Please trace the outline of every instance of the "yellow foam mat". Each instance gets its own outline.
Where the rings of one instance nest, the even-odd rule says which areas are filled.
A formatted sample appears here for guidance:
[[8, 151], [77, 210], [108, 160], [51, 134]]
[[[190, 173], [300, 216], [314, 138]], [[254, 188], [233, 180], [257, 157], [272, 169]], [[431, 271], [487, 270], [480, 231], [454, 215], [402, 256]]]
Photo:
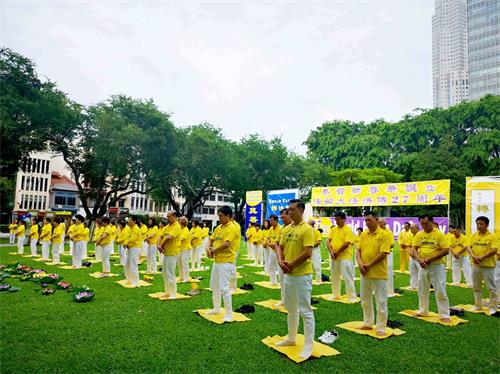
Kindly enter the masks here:
[[441, 321], [439, 316], [438, 314], [433, 312], [429, 312], [429, 316], [423, 317], [417, 316], [415, 315], [419, 312], [416, 310], [404, 310], [398, 313], [406, 316], [422, 320], [423, 321], [433, 323], [437, 323], [446, 326], [455, 326], [461, 323], [465, 323], [469, 321], [460, 318], [456, 316], [451, 316], [450, 318], [451, 322], [449, 323], [445, 323]]
[[45, 262], [50, 261], [50, 259], [38, 257], [39, 258], [34, 258], [31, 260], [38, 262]]
[[327, 301], [337, 302], [345, 304], [353, 304], [361, 302], [359, 297], [356, 297], [356, 302], [351, 302], [348, 300], [346, 295], [342, 295], [338, 298], [336, 298], [334, 299], [332, 294], [331, 293], [329, 294], [324, 294], [312, 296], [315, 298], [320, 298]]
[[119, 264], [114, 264], [111, 266], [118, 267], [123, 267], [123, 265]]
[[[10, 252], [7, 254], [12, 255], [21, 255], [16, 252]], [[27, 257], [25, 258], [29, 257], [33, 257], [30, 255], [22, 255], [22, 257]]]
[[[456, 307], [464, 309], [466, 311], [478, 314], [484, 314], [490, 316], [489, 308], [484, 306], [483, 307], [481, 310], [474, 310], [474, 305], [464, 304], [458, 304], [460, 305], [456, 305]], [[497, 310], [499, 310], [498, 307]]]
[[[158, 271], [154, 272], [143, 271], [139, 271], [140, 274], [153, 275], [161, 274], [162, 273]], [[121, 266], [120, 264], [119, 266]]]
[[265, 276], [269, 276], [266, 272], [262, 271], [258, 271], [260, 272], [253, 272], [253, 274], [258, 275]]
[[96, 272], [88, 274], [92, 277], [97, 278], [102, 278], [115, 277], [119, 275], [119, 274], [112, 273], [108, 273], [106, 276], [104, 273], [100, 272]]
[[139, 284], [137, 285], [131, 285], [127, 279], [122, 279], [124, 280], [116, 281], [116, 283], [124, 287], [125, 288], [132, 288], [143, 287], [152, 286], [152, 284], [144, 281], [143, 280], [139, 280]]
[[323, 281], [319, 282], [315, 280], [314, 281], [313, 279], [312, 284], [316, 286], [323, 285], [327, 285], [332, 283], [329, 281]]
[[[38, 255], [34, 256], [28, 255], [21, 255], [21, 257], [26, 258], [37, 258], [41, 256]], [[18, 255], [18, 253], [8, 253], [11, 255]]]
[[64, 262], [55, 263], [53, 262], [45, 262], [45, 265], [58, 266], [62, 265], [66, 265], [66, 263]]
[[394, 270], [394, 273], [403, 274], [410, 275], [410, 272], [408, 271]]
[[63, 266], [59, 266], [60, 269], [69, 270], [80, 270], [86, 268], [82, 266], [81, 268], [75, 268], [71, 265], [65, 265]]
[[[418, 289], [410, 289], [410, 287], [408, 286], [404, 287], [400, 287], [400, 289], [413, 292], [418, 292]], [[430, 292], [434, 292], [434, 289], [430, 289]]]
[[258, 281], [253, 283], [256, 284], [256, 285], [270, 289], [277, 289], [277, 290], [281, 289], [281, 287], [279, 284], [275, 285], [274, 285], [269, 281]]
[[385, 335], [379, 336], [376, 331], [374, 326], [372, 330], [361, 330], [360, 328], [364, 326], [364, 321], [353, 321], [351, 322], [346, 322], [341, 324], [337, 324], [336, 327], [342, 328], [349, 331], [357, 333], [357, 334], [366, 335], [379, 339], [385, 339], [392, 336], [399, 336], [405, 334], [406, 332], [402, 330], [398, 329], [394, 329], [386, 327], [385, 331]]
[[101, 261], [93, 259], [88, 260], [90, 259], [86, 260], [84, 260], [93, 264], [97, 263], [101, 263]]
[[165, 293], [163, 292], [158, 292], [156, 293], [148, 294], [149, 297], [157, 299], [163, 301], [172, 301], [186, 299], [190, 299], [191, 297], [192, 296], [176, 293], [176, 297], [175, 299], [171, 299], [169, 296], [165, 296]]
[[[233, 295], [239, 295], [249, 293], [249, 291], [240, 289], [241, 288], [236, 288], [236, 290], [230, 293]], [[212, 291], [211, 288], [204, 288], [207, 290], [211, 292]]]
[[210, 269], [206, 269], [203, 267], [199, 268], [190, 269], [190, 272], [202, 272], [207, 271]]
[[[269, 300], [255, 302], [256, 305], [259, 305], [266, 308], [288, 314], [288, 312], [286, 308], [282, 305], [278, 306], [274, 305], [280, 303], [280, 301], [278, 300], [271, 299]], [[317, 309], [317, 308], [313, 306], [312, 308], [313, 310]]]
[[182, 282], [179, 277], [176, 279], [177, 283], [200, 283], [201, 281], [197, 279], [192, 278], [190, 277], [188, 281], [186, 281]]
[[249, 264], [244, 264], [244, 266], [249, 267], [259, 268], [263, 268], [265, 266], [261, 265], [257, 265], [253, 263]]
[[[286, 346], [284, 347], [276, 346], [276, 342], [277, 343], [285, 339], [286, 338], [277, 335], [273, 336], [269, 336], [261, 340], [263, 344], [285, 355], [292, 360], [297, 363], [305, 361], [304, 359], [299, 356], [302, 351], [304, 346], [304, 336], [301, 334], [297, 334], [296, 346]], [[323, 356], [332, 356], [339, 355], [340, 352], [332, 348], [327, 345], [314, 341], [313, 346], [312, 357], [319, 358]]]
[[397, 297], [402, 297], [403, 295], [396, 293], [391, 293], [393, 294], [388, 294], [388, 298]]
[[[219, 314], [215, 315], [207, 315], [206, 313], [210, 311], [210, 309], [200, 309], [193, 311], [198, 314], [202, 317], [212, 322], [217, 324], [221, 324], [226, 323], [222, 320], [225, 314], [225, 309], [221, 307], [221, 311]], [[251, 319], [240, 313], [234, 312], [232, 313], [233, 317], [233, 321], [231, 322], [240, 322], [251, 321]]]
[[449, 286], [464, 288], [472, 289], [472, 286], [470, 286], [464, 283], [457, 284], [449, 283], [445, 283]]

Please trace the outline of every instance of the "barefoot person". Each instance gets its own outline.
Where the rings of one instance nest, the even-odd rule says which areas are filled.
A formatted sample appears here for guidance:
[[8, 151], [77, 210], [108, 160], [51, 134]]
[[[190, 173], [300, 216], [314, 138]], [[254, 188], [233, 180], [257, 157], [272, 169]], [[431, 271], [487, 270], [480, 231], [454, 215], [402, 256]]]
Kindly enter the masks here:
[[220, 224], [216, 227], [209, 240], [207, 252], [207, 256], [214, 259], [210, 281], [210, 286], [212, 290], [213, 309], [208, 312], [208, 314], [219, 314], [221, 311], [221, 296], [224, 301], [225, 314], [223, 320], [230, 323], [233, 319], [232, 312], [231, 279], [235, 271], [236, 246], [238, 239], [234, 224], [231, 220], [232, 214], [232, 209], [228, 206], [224, 206], [218, 209], [218, 215]]
[[150, 217], [148, 220], [148, 228], [146, 233], [145, 240], [148, 246], [147, 255], [146, 260], [147, 258], [147, 274], [155, 274], [157, 271], [157, 258], [158, 252], [157, 247], [157, 243], [159, 232], [158, 227], [155, 219]]
[[42, 246], [42, 260], [49, 260], [50, 254], [50, 247], [52, 235], [52, 231], [51, 218], [46, 217], [44, 220], [43, 226], [40, 235], [40, 239]]
[[39, 234], [38, 219], [35, 218], [30, 229], [29, 239], [31, 251], [31, 256], [33, 257], [37, 256], [37, 245], [39, 237]]
[[17, 219], [13, 219], [11, 223], [10, 223], [8, 227], [9, 229], [9, 244], [14, 244], [15, 242], [16, 234], [18, 225], [18, 221]]
[[390, 240], [391, 246], [390, 245], [391, 252], [387, 256], [387, 263], [388, 275], [387, 279], [388, 285], [388, 297], [392, 297], [396, 295], [394, 292], [394, 284], [393, 261], [393, 250], [395, 245], [395, 241], [393, 233], [389, 228], [386, 222], [385, 218], [379, 218], [378, 221], [379, 226], [388, 236]]
[[315, 331], [315, 322], [314, 313], [311, 304], [312, 282], [312, 268], [311, 257], [313, 248], [316, 242], [314, 231], [303, 219], [305, 205], [300, 199], [292, 199], [289, 203], [289, 215], [293, 222], [283, 233], [279, 245], [283, 247], [282, 257], [279, 260], [279, 264], [285, 274], [284, 276], [285, 292], [285, 306], [288, 312], [287, 323], [288, 321], [288, 334], [285, 340], [276, 343], [277, 346], [295, 346], [299, 323], [299, 314], [302, 318], [304, 327], [304, 347], [300, 355], [301, 358], [306, 359], [310, 357], [312, 353]]
[[54, 227], [51, 240], [52, 242], [52, 250], [53, 264], [56, 265], [60, 263], [60, 255], [62, 252], [64, 232], [64, 227], [61, 223], [61, 218], [55, 216], [54, 221]]
[[391, 242], [389, 237], [385, 231], [379, 227], [377, 214], [370, 211], [365, 213], [365, 222], [368, 229], [363, 231], [360, 237], [359, 243], [359, 247], [356, 253], [357, 262], [361, 274], [360, 285], [361, 307], [362, 305], [364, 324], [360, 329], [365, 330], [372, 330], [374, 323], [373, 298], [374, 296], [377, 306], [377, 314], [375, 327], [377, 335], [381, 336], [385, 335], [385, 330], [387, 325], [388, 315], [387, 298], [388, 300], [387, 285], [388, 272], [387, 265], [387, 256], [389, 255]]
[[415, 236], [412, 243], [412, 250], [414, 257], [418, 262], [421, 268], [419, 272], [418, 286], [419, 308], [418, 316], [429, 316], [429, 299], [430, 285], [432, 284], [435, 290], [435, 296], [439, 315], [442, 322], [450, 323], [449, 301], [446, 291], [446, 271], [445, 267], [446, 261], [446, 257], [449, 251], [449, 245], [446, 236], [433, 225], [433, 216], [426, 214], [419, 217], [423, 231], [418, 232]]
[[126, 232], [126, 238], [123, 245], [126, 251], [126, 255], [124, 271], [126, 279], [131, 285], [135, 286], [139, 286], [139, 275], [138, 266], [141, 248], [142, 246], [142, 237], [140, 229], [138, 225], [139, 219], [136, 215], [129, 218], [127, 225], [128, 229]]
[[276, 255], [278, 263], [278, 272], [279, 280], [281, 291], [281, 296], [280, 301], [273, 306], [280, 307], [285, 306], [285, 293], [284, 274], [283, 270], [280, 265], [280, 258], [282, 262], [283, 256], [284, 247], [280, 243], [284, 233], [288, 226], [290, 226], [293, 222], [290, 217], [288, 208], [285, 208], [280, 211], [280, 217], [283, 223], [283, 227], [280, 231], [276, 239], [277, 244], [275, 245], [276, 251]]
[[184, 216], [179, 218], [179, 223], [181, 227], [181, 232], [180, 255], [178, 256], [179, 276], [181, 282], [188, 282], [190, 277], [189, 270], [189, 259], [191, 252], [192, 248], [191, 241], [191, 236], [190, 232], [188, 228], [188, 219]]
[[82, 267], [82, 260], [83, 248], [85, 237], [84, 217], [78, 213], [75, 217], [75, 222], [74, 227], [71, 234], [71, 239], [73, 242], [73, 250], [74, 254], [73, 255], [72, 262], [73, 268], [78, 269]]
[[454, 225], [449, 226], [450, 231], [449, 240], [450, 248], [450, 252], [452, 256], [452, 281], [454, 285], [459, 285], [461, 282], [461, 272], [463, 272], [465, 282], [470, 287], [472, 287], [471, 266], [469, 255], [467, 248], [468, 239], [465, 235], [461, 233], [458, 227]]
[[175, 299], [177, 295], [176, 266], [178, 257], [180, 253], [181, 235], [182, 229], [177, 219], [176, 213], [173, 211], [168, 211], [167, 216], [168, 224], [164, 226], [159, 236], [157, 245], [158, 249], [163, 255], [162, 270], [162, 274], [164, 282], [165, 296], [171, 299]]
[[105, 277], [109, 276], [110, 272], [110, 257], [112, 249], [112, 242], [113, 232], [111, 226], [109, 217], [103, 217], [101, 220], [101, 228], [99, 237], [96, 240], [96, 245], [99, 245], [102, 249], [101, 255], [102, 259], [102, 272]]
[[412, 234], [410, 230], [410, 222], [405, 222], [403, 226], [403, 230], [399, 233], [398, 240], [400, 247], [400, 265], [399, 272], [405, 272], [408, 265], [409, 259], [409, 252], [411, 248]]
[[277, 279], [278, 273], [278, 268], [277, 247], [279, 239], [281, 234], [282, 229], [278, 222], [278, 217], [274, 214], [270, 216], [270, 221], [271, 227], [268, 234], [268, 245], [270, 249], [269, 260], [269, 267], [268, 267], [271, 285], [275, 285], [279, 284]]
[[18, 226], [17, 224], [16, 234], [17, 240], [18, 254], [24, 254], [24, 243], [25, 239], [26, 223], [24, 220], [20, 220]]
[[[410, 269], [410, 282], [409, 289], [414, 291], [418, 291], [418, 279], [419, 273], [421, 269], [420, 265], [414, 256], [413, 252], [410, 245], [408, 252], [410, 256], [409, 271]], [[410, 239], [412, 244], [414, 236], [419, 232], [419, 225], [416, 223], [412, 223], [410, 226], [411, 237]]]

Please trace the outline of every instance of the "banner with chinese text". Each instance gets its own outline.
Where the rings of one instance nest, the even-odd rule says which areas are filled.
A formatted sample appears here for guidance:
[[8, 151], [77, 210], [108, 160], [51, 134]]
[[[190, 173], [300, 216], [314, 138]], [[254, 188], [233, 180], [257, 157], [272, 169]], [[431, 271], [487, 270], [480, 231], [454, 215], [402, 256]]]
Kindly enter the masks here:
[[245, 217], [245, 232], [249, 225], [250, 224], [257, 223], [262, 224], [262, 203], [263, 191], [247, 191], [246, 194]]
[[500, 231], [500, 177], [496, 176], [491, 176], [487, 177], [472, 177], [466, 179], [466, 234], [469, 235], [477, 231], [475, 221], [478, 216], [486, 216], [489, 220], [489, 230], [492, 232], [496, 232]]
[[280, 216], [280, 211], [288, 206], [290, 200], [298, 198], [298, 189], [288, 189], [284, 190], [279, 190], [269, 191], [267, 195], [266, 214], [266, 219], [269, 219], [272, 214], [274, 214], [278, 216], [279, 223], [282, 224]]

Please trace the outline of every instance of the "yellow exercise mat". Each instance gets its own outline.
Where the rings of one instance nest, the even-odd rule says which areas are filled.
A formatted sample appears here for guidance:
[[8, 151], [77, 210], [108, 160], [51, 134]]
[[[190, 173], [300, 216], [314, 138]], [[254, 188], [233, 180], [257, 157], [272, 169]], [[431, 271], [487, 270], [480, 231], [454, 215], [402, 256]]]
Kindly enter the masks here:
[[172, 299], [168, 296], [167, 295], [166, 297], [164, 292], [158, 292], [156, 293], [148, 294], [149, 297], [161, 300], [162, 301], [170, 301], [186, 299], [190, 299], [191, 297], [192, 296], [176, 293], [176, 298]]
[[27, 257], [25, 258], [32, 257], [31, 255], [23, 255], [16, 252], [10, 252], [7, 254], [12, 255], [21, 255], [23, 257]]
[[[36, 256], [28, 255], [21, 255], [21, 257], [26, 258], [37, 258], [41, 256], [39, 255], [34, 255]], [[17, 251], [16, 253], [8, 253], [11, 255], [18, 255]]]
[[257, 268], [261, 268], [265, 266], [261, 265], [259, 265], [252, 263], [250, 264], [244, 264], [244, 266]]
[[139, 284], [137, 285], [131, 285], [127, 279], [122, 279], [124, 280], [116, 281], [116, 283], [124, 287], [125, 288], [132, 288], [143, 287], [152, 286], [152, 284], [144, 281], [143, 280], [139, 280]]
[[451, 283], [445, 283], [449, 286], [453, 286], [456, 287], [472, 289], [472, 286], [470, 286], [464, 283], [457, 284]]
[[118, 267], [122, 267], [125, 265], [118, 264], [114, 264], [111, 266]]
[[402, 330], [398, 329], [394, 329], [386, 327], [385, 331], [385, 335], [379, 336], [376, 331], [374, 326], [372, 330], [361, 330], [360, 328], [364, 326], [364, 321], [353, 321], [351, 322], [346, 322], [341, 324], [337, 324], [336, 327], [342, 328], [349, 331], [357, 333], [363, 335], [367, 335], [379, 339], [384, 339], [393, 336], [399, 336], [405, 334], [406, 332]]
[[[417, 292], [418, 294], [418, 289], [410, 289], [410, 287], [408, 286], [404, 287], [400, 287], [400, 289], [413, 292]], [[434, 292], [434, 289], [430, 289], [430, 292]]]
[[51, 262], [45, 262], [45, 265], [58, 266], [62, 265], [66, 265], [66, 262], [61, 262], [57, 263]]
[[451, 316], [450, 318], [451, 322], [449, 323], [445, 323], [441, 321], [439, 316], [438, 314], [433, 312], [429, 312], [429, 316], [423, 317], [417, 316], [415, 315], [419, 312], [416, 310], [404, 310], [398, 313], [406, 316], [422, 320], [426, 322], [437, 323], [446, 326], [455, 326], [461, 323], [465, 323], [469, 321], [460, 318], [456, 316]]
[[397, 297], [402, 297], [403, 295], [396, 293], [391, 293], [393, 294], [388, 294], [388, 298]]
[[236, 277], [237, 279], [241, 279], [244, 277], [238, 272], [236, 272]]
[[207, 271], [210, 269], [206, 269], [203, 267], [199, 268], [190, 269], [190, 272], [202, 272]]
[[488, 307], [483, 306], [481, 310], [474, 310], [474, 305], [464, 304], [460, 304], [455, 306], [456, 307], [464, 309], [466, 311], [478, 314], [484, 314], [486, 315], [491, 316], [490, 312]]
[[258, 275], [265, 276], [269, 276], [266, 272], [262, 271], [258, 271], [260, 272], [253, 272], [253, 274]]
[[408, 271], [394, 270], [394, 273], [403, 274], [410, 275], [410, 272]]
[[314, 281], [313, 279], [312, 284], [316, 286], [325, 285], [331, 284], [331, 282], [329, 281], [323, 281], [319, 282], [315, 280]]
[[69, 270], [80, 270], [86, 268], [82, 266], [81, 268], [74, 268], [73, 265], [65, 265], [63, 266], [59, 266], [60, 269]]
[[89, 262], [93, 264], [98, 263], [99, 263], [103, 262], [98, 260], [92, 259], [88, 260], [85, 261], [88, 262]]
[[202, 282], [198, 279], [195, 279], [190, 277], [188, 281], [181, 281], [180, 278], [176, 278], [177, 283], [198, 283]]
[[[275, 305], [281, 302], [278, 300], [271, 299], [269, 300], [255, 302], [256, 305], [259, 305], [266, 308], [288, 314], [288, 312], [284, 305], [277, 306]], [[312, 308], [313, 310], [317, 309], [317, 308], [313, 306]]]
[[[193, 311], [198, 314], [202, 317], [212, 322], [217, 324], [221, 324], [226, 323], [222, 320], [225, 314], [225, 309], [221, 307], [221, 311], [219, 314], [215, 315], [207, 315], [206, 313], [210, 311], [210, 309], [200, 309]], [[232, 313], [233, 317], [233, 321], [230, 322], [240, 322], [251, 321], [251, 319], [240, 313], [234, 312]]]
[[278, 284], [274, 285], [269, 281], [258, 281], [253, 283], [257, 284], [256, 285], [270, 289], [277, 289], [277, 290], [281, 289], [281, 286]]
[[[143, 271], [139, 271], [140, 274], [153, 275], [157, 275], [162, 273], [158, 271], [154, 272]], [[123, 266], [121, 265], [116, 265], [119, 266]]]
[[320, 298], [327, 301], [337, 302], [345, 304], [353, 304], [361, 302], [359, 297], [356, 297], [356, 302], [352, 302], [348, 300], [346, 295], [342, 295], [338, 298], [333, 298], [333, 296], [331, 293], [329, 294], [314, 295], [313, 298]]
[[48, 258], [44, 258], [38, 257], [39, 258], [34, 258], [31, 260], [38, 262], [45, 262], [50, 261], [50, 258], [46, 259]]
[[[285, 339], [286, 338], [277, 335], [273, 336], [269, 336], [261, 340], [263, 344], [285, 355], [292, 360], [297, 363], [305, 361], [304, 359], [299, 356], [303, 349], [304, 345], [304, 336], [298, 333], [295, 346], [283, 346], [285, 347], [276, 346], [276, 342], [277, 343]], [[314, 341], [313, 345], [313, 349], [311, 357], [319, 358], [323, 356], [334, 356], [340, 354], [340, 352], [324, 344]]]
[[[249, 291], [240, 289], [241, 288], [236, 288], [236, 290], [232, 291], [231, 294], [234, 295], [239, 295], [249, 293]], [[205, 290], [207, 290], [211, 292], [212, 291], [211, 288], [205, 288]]]
[[102, 278], [115, 277], [119, 275], [119, 274], [112, 273], [108, 273], [107, 275], [101, 272], [95, 272], [88, 274], [92, 277], [97, 278]]

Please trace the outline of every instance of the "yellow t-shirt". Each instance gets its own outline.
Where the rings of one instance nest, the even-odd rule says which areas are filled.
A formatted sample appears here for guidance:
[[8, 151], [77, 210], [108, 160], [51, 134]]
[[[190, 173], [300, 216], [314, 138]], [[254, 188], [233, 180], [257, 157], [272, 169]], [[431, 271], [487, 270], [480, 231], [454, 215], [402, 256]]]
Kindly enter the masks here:
[[40, 240], [44, 241], [49, 242], [51, 241], [52, 233], [52, 225], [50, 224], [44, 224], [44, 226], [42, 228], [40, 235]]
[[[314, 230], [310, 225], [303, 221], [298, 224], [291, 224], [284, 229], [281, 237], [280, 244], [284, 249], [284, 260], [289, 262], [295, 259], [303, 252], [305, 247], [314, 247], [315, 243], [315, 237]], [[294, 267], [288, 275], [297, 276], [307, 275], [312, 273], [312, 263], [310, 257], [302, 263]]]
[[135, 224], [131, 227], [127, 225], [129, 228], [129, 230], [127, 230], [125, 242], [122, 244], [130, 249], [134, 248], [138, 249], [142, 248], [142, 243], [143, 241], [141, 233], [141, 230], [137, 224]]
[[72, 238], [72, 233], [74, 232], [76, 225], [77, 224], [71, 224], [68, 228], [68, 230], [66, 234], [70, 239], [70, 240], [74, 240]]
[[64, 233], [64, 228], [61, 224], [57, 224], [59, 225], [55, 226], [52, 235], [52, 244], [62, 244], [62, 240]]
[[104, 226], [96, 226], [96, 227], [93, 233], [93, 242], [96, 242], [99, 237], [100, 237], [103, 227]]
[[[448, 236], [449, 240], [450, 250], [456, 253], [464, 249], [468, 244], [468, 239], [465, 234], [460, 234], [459, 238], [458, 238], [453, 234], [452, 234]], [[459, 255], [462, 256], [468, 256], [468, 252], [465, 250]]]
[[175, 256], [180, 253], [181, 237], [181, 233], [182, 229], [179, 223], [177, 222], [167, 224], [162, 231], [161, 236], [166, 237], [164, 236], [170, 235], [174, 238], [163, 243], [164, 254], [168, 256]]
[[255, 229], [252, 225], [251, 227], [246, 230], [246, 235], [247, 241], [252, 242], [252, 237], [256, 230]]
[[197, 247], [202, 244], [203, 240], [202, 239], [202, 230], [199, 226], [195, 226], [191, 228], [190, 232], [191, 236], [192, 244], [193, 247]]
[[322, 238], [322, 234], [318, 229], [314, 228], [314, 230], [316, 242], [317, 242], [321, 243], [317, 246], [319, 247], [321, 244]]
[[[470, 237], [469, 244], [473, 254], [476, 256], [481, 256], [489, 252], [494, 248], [493, 244], [494, 236], [490, 231], [487, 231], [483, 236], [478, 232], [475, 233]], [[495, 256], [490, 256], [481, 261], [479, 266], [484, 267], [495, 267], [496, 265]], [[470, 262], [474, 263], [473, 262], [472, 257]]]
[[30, 232], [31, 239], [38, 239], [39, 237], [39, 228], [37, 224], [33, 224], [31, 227]]
[[[412, 242], [412, 234], [410, 230], [406, 231], [404, 228], [400, 233], [398, 239], [398, 241], [401, 247], [401, 249], [403, 249], [402, 247], [403, 245], [407, 246], [411, 246]], [[407, 249], [406, 247], [405, 250]]]
[[[423, 260], [428, 259], [432, 257], [439, 252], [446, 248], [449, 248], [448, 240], [445, 235], [439, 230], [435, 228], [430, 232], [420, 231], [415, 235], [413, 239], [412, 246], [417, 248], [418, 254]], [[434, 264], [446, 264], [446, 256], [444, 256], [439, 259], [432, 262]]]
[[76, 224], [74, 230], [72, 234], [72, 239], [74, 242], [83, 241], [84, 241], [85, 237], [85, 228], [82, 222], [81, 224]]
[[17, 237], [24, 238], [25, 236], [25, 225], [23, 224], [19, 224], [17, 229], [16, 234]]
[[[390, 247], [390, 239], [386, 231], [378, 227], [373, 233], [369, 230], [365, 230], [361, 233], [359, 243], [359, 248], [361, 259], [364, 264], [368, 264], [381, 253], [385, 253], [389, 254], [391, 250]], [[385, 258], [369, 268], [365, 277], [371, 279], [388, 279], [387, 259], [387, 255]]]
[[494, 235], [492, 246], [492, 250], [493, 248], [497, 249], [497, 256], [499, 256], [500, 254], [500, 230], [498, 233], [497, 231]]
[[232, 221], [236, 233], [235, 246], [236, 250], [239, 251], [241, 243], [241, 227], [239, 223], [235, 221]]
[[112, 225], [110, 224], [107, 225], [102, 227], [100, 234], [101, 235], [107, 234], [107, 235], [101, 242], [101, 244], [102, 246], [107, 245], [112, 243]]
[[182, 227], [181, 225], [181, 238], [180, 251], [187, 251], [191, 250], [192, 246], [191, 245], [191, 236], [188, 228], [186, 227]]
[[114, 241], [116, 240], [117, 230], [116, 226], [115, 225], [110, 223], [109, 226], [110, 226], [111, 236], [111, 240]]
[[151, 235], [151, 238], [147, 240], [147, 243], [150, 245], [156, 244], [158, 239], [159, 234], [159, 230], [157, 226], [155, 224], [153, 227], [149, 227], [147, 230], [145, 237], [150, 237]]
[[214, 256], [215, 263], [235, 263], [237, 249], [235, 244], [236, 240], [236, 231], [232, 222], [231, 221], [223, 225], [218, 225], [214, 231], [211, 236], [212, 248], [216, 249], [227, 241], [230, 241], [230, 246], [222, 250], [217, 251]]
[[147, 225], [143, 223], [141, 223], [140, 231], [141, 233], [142, 238], [143, 242], [145, 240], [148, 229]]
[[91, 241], [90, 240], [90, 231], [89, 227], [85, 227], [84, 231], [85, 235], [84, 241], [87, 242]]
[[355, 237], [352, 231], [349, 226], [345, 224], [341, 229], [337, 226], [333, 227], [330, 231], [328, 238], [333, 251], [336, 252], [347, 242], [351, 243], [340, 255], [336, 260], [348, 260], [352, 259], [353, 255], [353, 247], [352, 245], [355, 241]]
[[17, 227], [18, 225], [14, 223], [12, 223], [8, 226], [10, 234], [15, 234], [17, 230]]
[[390, 230], [388, 226], [386, 226], [385, 230], [390, 236], [390, 240], [391, 250], [392, 252], [392, 248], [395, 244], [395, 241], [393, 232]]
[[209, 235], [209, 229], [208, 227], [204, 227], [202, 230], [202, 234], [203, 234], [202, 238], [204, 239], [208, 237]]
[[[279, 244], [279, 240], [281, 235], [282, 227], [278, 224], [275, 229], [273, 226], [270, 227], [268, 236], [271, 243], [271, 244], [276, 245], [274, 244]], [[271, 247], [272, 250], [276, 250], [275, 249]]]
[[262, 245], [263, 236], [262, 231], [263, 230], [255, 230], [251, 237], [252, 238], [251, 240], [252, 244], [257, 245]]
[[117, 240], [116, 241], [118, 244], [123, 245], [126, 241], [127, 240], [130, 229], [128, 225], [127, 225], [122, 229], [118, 230]]

